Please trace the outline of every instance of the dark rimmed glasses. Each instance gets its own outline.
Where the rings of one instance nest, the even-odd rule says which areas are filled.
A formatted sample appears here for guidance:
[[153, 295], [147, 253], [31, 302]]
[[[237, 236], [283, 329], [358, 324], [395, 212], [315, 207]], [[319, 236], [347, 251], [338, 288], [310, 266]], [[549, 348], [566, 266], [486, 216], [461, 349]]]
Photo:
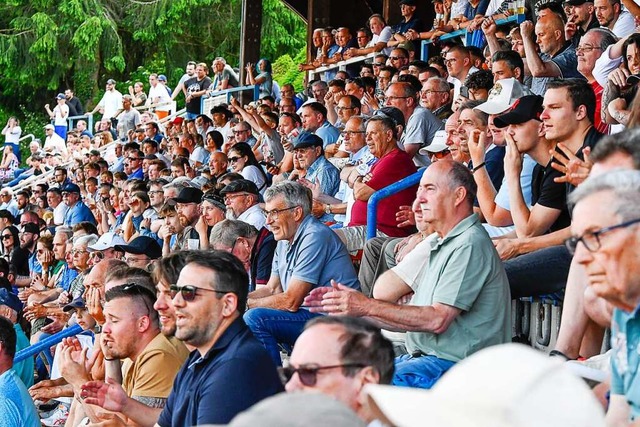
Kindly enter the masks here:
[[303, 366], [296, 368], [292, 366], [283, 367], [279, 367], [278, 370], [281, 382], [285, 385], [290, 381], [295, 373], [297, 373], [301, 383], [306, 386], [311, 387], [316, 386], [318, 372], [331, 369], [342, 368], [363, 368], [367, 366], [366, 364], [358, 363], [346, 363], [344, 364], [326, 366]]
[[589, 252], [595, 252], [601, 248], [600, 236], [614, 230], [627, 227], [640, 222], [640, 218], [636, 219], [630, 220], [613, 226], [605, 227], [595, 231], [586, 231], [583, 235], [578, 237], [574, 236], [565, 240], [565, 245], [570, 254], [573, 256], [580, 241]]

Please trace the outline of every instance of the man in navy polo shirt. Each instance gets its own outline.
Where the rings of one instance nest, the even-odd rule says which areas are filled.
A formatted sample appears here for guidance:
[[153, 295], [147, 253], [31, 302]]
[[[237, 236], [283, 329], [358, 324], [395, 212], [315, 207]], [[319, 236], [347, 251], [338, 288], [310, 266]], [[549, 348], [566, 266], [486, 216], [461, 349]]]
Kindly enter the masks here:
[[275, 366], [264, 348], [256, 339], [243, 321], [241, 314], [246, 305], [248, 276], [240, 261], [230, 253], [219, 251], [192, 251], [188, 256], [176, 284], [170, 286], [176, 317], [176, 338], [195, 348], [177, 375], [173, 388], [157, 424], [162, 427], [189, 426], [207, 424], [226, 424], [238, 413], [243, 411], [259, 401], [283, 390]]

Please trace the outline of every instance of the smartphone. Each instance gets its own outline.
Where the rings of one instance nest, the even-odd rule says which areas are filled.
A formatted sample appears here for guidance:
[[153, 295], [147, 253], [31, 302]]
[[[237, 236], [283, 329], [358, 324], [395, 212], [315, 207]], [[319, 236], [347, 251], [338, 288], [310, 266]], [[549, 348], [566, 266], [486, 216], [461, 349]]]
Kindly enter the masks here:
[[464, 86], [463, 85], [460, 89], [460, 95], [466, 98], [469, 98], [469, 91], [468, 87]]
[[264, 161], [260, 161], [259, 164], [265, 166], [267, 168], [273, 168], [278, 166], [270, 162]]

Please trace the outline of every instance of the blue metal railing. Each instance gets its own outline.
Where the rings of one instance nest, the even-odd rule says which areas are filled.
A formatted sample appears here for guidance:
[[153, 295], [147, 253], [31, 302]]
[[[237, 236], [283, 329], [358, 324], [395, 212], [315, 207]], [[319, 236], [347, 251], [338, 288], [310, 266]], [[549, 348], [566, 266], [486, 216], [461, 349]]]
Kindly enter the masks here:
[[[464, 37], [464, 42], [465, 46], [473, 45], [472, 34], [475, 32], [469, 32], [465, 29], [461, 29], [446, 34], [438, 38], [440, 41], [444, 41], [458, 37]], [[518, 15], [513, 15], [501, 20], [496, 20], [496, 25], [501, 25], [509, 23], [520, 23], [524, 22], [525, 18], [525, 14], [520, 14]], [[433, 43], [432, 40], [423, 40], [421, 44], [421, 58], [428, 58], [428, 46]], [[481, 31], [480, 29], [475, 31]]]
[[383, 199], [391, 196], [401, 191], [416, 185], [419, 183], [423, 173], [426, 168], [422, 168], [413, 174], [406, 177], [399, 181], [377, 191], [372, 194], [368, 201], [367, 212], [367, 240], [371, 239], [376, 236], [377, 222], [377, 210], [379, 202]]
[[48, 348], [61, 342], [65, 338], [74, 336], [82, 332], [82, 328], [77, 324], [76, 324], [44, 339], [43, 340], [24, 349], [16, 353], [14, 360], [14, 364], [33, 356]]

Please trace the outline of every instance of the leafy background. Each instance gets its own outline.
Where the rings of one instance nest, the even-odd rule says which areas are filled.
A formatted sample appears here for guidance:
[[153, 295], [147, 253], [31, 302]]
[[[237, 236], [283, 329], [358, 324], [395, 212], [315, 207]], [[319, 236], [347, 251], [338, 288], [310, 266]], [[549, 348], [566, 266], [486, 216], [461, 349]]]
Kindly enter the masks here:
[[[20, 118], [24, 134], [30, 133], [43, 138], [42, 125], [48, 121], [43, 104], [54, 103], [55, 94], [71, 87], [87, 108], [92, 108], [100, 98], [107, 78], [114, 78], [120, 91], [127, 94], [129, 85], [138, 80], [144, 82], [148, 91], [148, 75], [154, 72], [167, 75], [169, 87], [174, 87], [184, 72], [184, 65], [191, 60], [210, 64], [215, 56], [223, 56], [234, 68], [239, 66], [241, 0], [3, 0], [0, 6], [0, 121], [3, 127], [10, 114]], [[260, 56], [272, 60], [275, 78], [280, 84], [293, 83], [297, 90], [302, 90], [303, 74], [297, 71], [297, 64], [305, 60], [306, 44], [306, 27], [302, 19], [277, 0], [263, 0], [263, 17]]]

